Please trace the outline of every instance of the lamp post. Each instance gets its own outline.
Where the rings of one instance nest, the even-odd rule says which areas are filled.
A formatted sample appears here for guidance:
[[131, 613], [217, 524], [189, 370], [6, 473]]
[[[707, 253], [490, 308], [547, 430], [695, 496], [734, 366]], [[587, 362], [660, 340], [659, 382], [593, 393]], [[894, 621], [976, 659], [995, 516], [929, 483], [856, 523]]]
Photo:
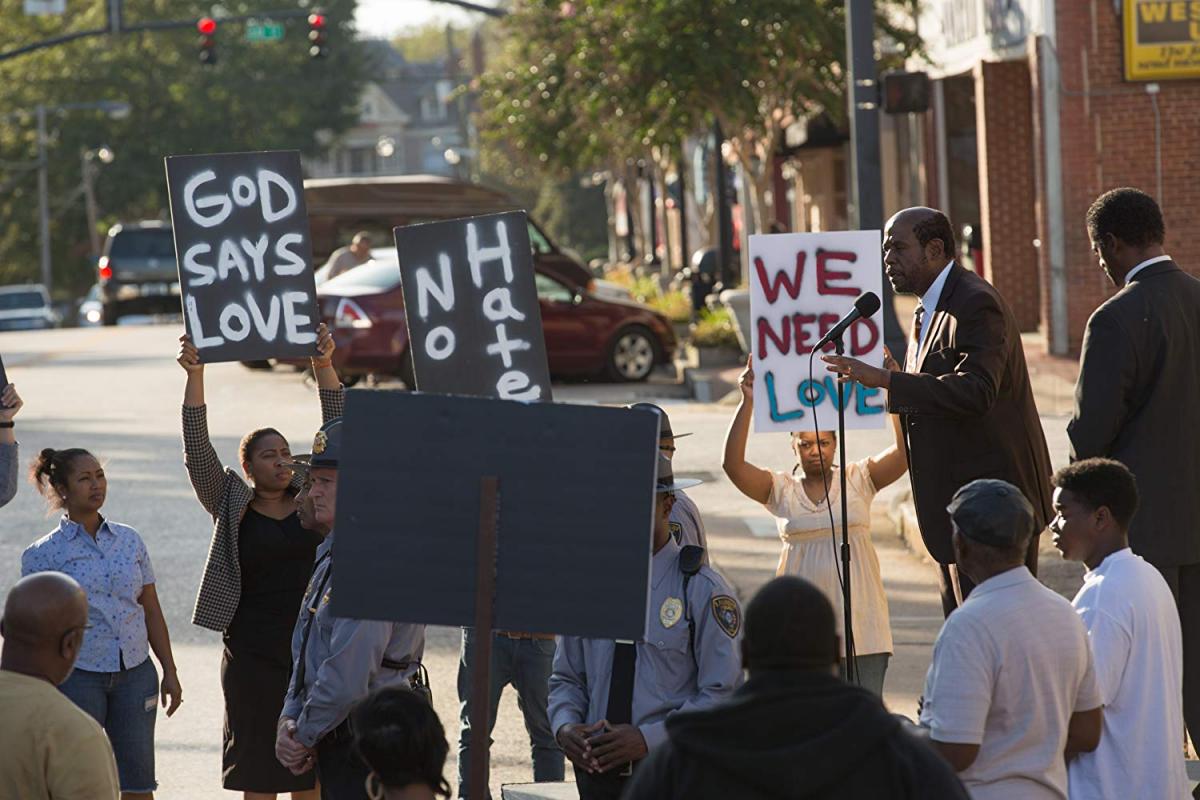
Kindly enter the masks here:
[[97, 160], [103, 164], [109, 164], [114, 160], [115, 155], [112, 149], [106, 146], [102, 146], [89, 150], [85, 148], [81, 150], [81, 163], [89, 239], [90, 256], [94, 260], [100, 256], [100, 239], [98, 229], [97, 210], [94, 192], [94, 181], [97, 170], [96, 166], [93, 162]]
[[98, 101], [64, 104], [56, 106], [37, 105], [35, 112], [37, 127], [38, 175], [39, 241], [41, 281], [49, 293], [52, 288], [52, 268], [50, 254], [50, 224], [48, 178], [48, 170], [46, 117], [48, 113], [60, 113], [72, 110], [97, 110], [105, 112], [111, 119], [121, 119], [129, 115], [130, 109], [129, 104], [117, 101]]

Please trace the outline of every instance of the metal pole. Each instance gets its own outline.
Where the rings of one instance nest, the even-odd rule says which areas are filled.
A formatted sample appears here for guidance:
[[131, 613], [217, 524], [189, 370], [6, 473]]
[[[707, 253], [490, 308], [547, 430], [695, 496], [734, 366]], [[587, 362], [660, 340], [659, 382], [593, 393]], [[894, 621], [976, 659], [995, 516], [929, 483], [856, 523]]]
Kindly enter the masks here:
[[733, 246], [733, 227], [728, 195], [727, 172], [721, 150], [724, 138], [719, 121], [714, 120], [713, 127], [714, 151], [714, 164], [716, 209], [718, 224], [718, 245], [720, 257], [720, 277], [724, 288], [731, 288], [733, 281]]
[[[848, 79], [848, 95], [850, 99], [850, 125], [853, 148], [851, 163], [851, 182], [852, 204], [851, 227], [863, 230], [883, 229], [882, 188], [880, 157], [879, 98], [874, 50], [874, 0], [846, 0], [848, 60], [850, 64]], [[883, 284], [883, 313], [885, 342], [900, 363], [906, 347], [906, 338], [897, 321], [890, 284], [885, 280]]]
[[48, 171], [46, 147], [46, 107], [39, 104], [36, 109], [37, 128], [39, 231], [41, 280], [49, 294], [52, 288], [49, 229], [50, 221], [48, 189]]
[[679, 214], [680, 235], [679, 233], [681, 267], [686, 268], [690, 263], [690, 256], [688, 252], [688, 244], [687, 184], [685, 178], [685, 161], [682, 157], [677, 161], [678, 189], [680, 199]]
[[469, 793], [472, 800], [483, 800], [489, 797], [488, 779], [490, 756], [490, 735], [493, 722], [490, 717], [491, 654], [492, 650], [499, 508], [499, 478], [485, 476], [481, 479], [480, 498], [480, 516], [477, 544], [476, 598], [471, 693], [470, 736]]
[[98, 258], [100, 253], [100, 240], [97, 228], [98, 223], [93, 181], [95, 176], [94, 167], [86, 149], [81, 149], [81, 162], [89, 238], [90, 255], [92, 259]]

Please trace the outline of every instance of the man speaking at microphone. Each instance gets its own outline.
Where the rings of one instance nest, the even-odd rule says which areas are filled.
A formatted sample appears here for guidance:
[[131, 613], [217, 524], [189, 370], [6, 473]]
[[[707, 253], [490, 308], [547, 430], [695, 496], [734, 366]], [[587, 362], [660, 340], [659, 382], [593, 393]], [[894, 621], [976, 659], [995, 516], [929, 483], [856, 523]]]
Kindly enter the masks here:
[[1017, 324], [1006, 302], [989, 282], [954, 262], [955, 242], [951, 223], [941, 211], [916, 206], [899, 212], [886, 223], [883, 247], [884, 271], [895, 292], [918, 295], [903, 371], [888, 371], [848, 357], [828, 355], [822, 357], [842, 379], [888, 390], [889, 412], [900, 415], [909, 452], [909, 472], [920, 531], [928, 551], [938, 563], [944, 614], [948, 616], [969, 594], [975, 583], [956, 568], [947, 506], [958, 488], [979, 478], [1002, 479], [1018, 487], [1034, 507], [1036, 526], [1025, 562], [1036, 576], [1039, 536], [1051, 517], [1050, 458], [1032, 392]]

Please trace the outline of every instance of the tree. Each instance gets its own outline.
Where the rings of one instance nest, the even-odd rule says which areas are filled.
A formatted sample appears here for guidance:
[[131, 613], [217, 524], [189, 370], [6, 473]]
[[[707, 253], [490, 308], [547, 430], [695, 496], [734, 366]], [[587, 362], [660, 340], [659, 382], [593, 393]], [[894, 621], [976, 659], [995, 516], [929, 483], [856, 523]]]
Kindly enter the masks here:
[[[741, 164], [753, 190], [753, 212], [760, 230], [774, 210], [769, 188], [773, 161], [788, 125], [805, 115], [823, 111], [845, 120], [845, 28], [843, 0], [709, 0], [701, 5], [694, 0], [538, 0], [524, 4], [508, 19], [509, 43], [500, 65], [484, 81], [482, 128], [490, 141], [507, 143], [527, 164], [555, 174], [581, 169], [616, 168], [631, 158], [647, 157], [660, 167], [674, 159], [685, 136], [705, 130], [714, 117], [723, 124], [729, 156]], [[915, 35], [896, 22], [911, 18], [912, 0], [895, 0], [880, 5], [877, 23], [885, 39], [896, 44], [891, 59], [899, 61], [916, 46]]]
[[[242, 24], [218, 25], [217, 64], [207, 68], [199, 63], [195, 29], [122, 34], [85, 39], [0, 63], [0, 107], [12, 110], [99, 100], [125, 101], [132, 107], [128, 118], [114, 121], [97, 112], [79, 111], [49, 117], [48, 170], [53, 211], [52, 252], [57, 287], [79, 292], [94, 280], [94, 267], [86, 262], [88, 232], [81, 203], [66, 204], [81, 183], [80, 150], [107, 143], [117, 159], [100, 171], [95, 189], [106, 223], [164, 216], [167, 206], [163, 157], [174, 154], [289, 149], [316, 156], [331, 139], [318, 132], [339, 132], [353, 124], [366, 67], [361, 50], [352, 44], [354, 0], [328, 0], [321, 4], [329, 20], [330, 55], [323, 59], [309, 58], [305, 19], [288, 20], [284, 41], [258, 44], [245, 42]], [[34, 176], [0, 171], [0, 254], [0, 282], [38, 279], [37, 197]], [[71, 2], [63, 19], [11, 17], [0, 44], [4, 48], [68, 31], [104, 27], [106, 1], [94, 0], [85, 7]], [[205, 0], [124, 0], [126, 23], [200, 17], [213, 7]], [[0, 123], [0, 164], [34, 160], [37, 150], [32, 117]], [[229, 13], [279, 9], [280, 0], [241, 0]]]

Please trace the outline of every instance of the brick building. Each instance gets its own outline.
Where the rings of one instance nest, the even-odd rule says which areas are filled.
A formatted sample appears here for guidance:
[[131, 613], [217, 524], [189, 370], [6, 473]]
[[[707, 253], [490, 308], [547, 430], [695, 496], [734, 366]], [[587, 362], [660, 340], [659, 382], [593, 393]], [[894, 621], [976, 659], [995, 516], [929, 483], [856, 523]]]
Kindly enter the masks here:
[[[947, 210], [960, 233], [964, 224], [982, 231], [976, 268], [1005, 295], [1024, 330], [1042, 332], [1049, 350], [1060, 355], [1078, 353], [1088, 315], [1114, 291], [1091, 254], [1084, 219], [1087, 208], [1101, 192], [1120, 186], [1136, 186], [1156, 197], [1165, 212], [1168, 252], [1186, 269], [1200, 275], [1200, 240], [1190, 234], [1200, 208], [1200, 8], [1193, 3], [1164, 0], [932, 0], [925, 5], [919, 24], [929, 60], [911, 66], [929, 71], [934, 79], [932, 110], [898, 125], [912, 134], [885, 140], [886, 184], [917, 186], [926, 203]], [[1143, 44], [1142, 70], [1157, 80], [1126, 79], [1124, 14], [1157, 26], [1136, 28]]]

